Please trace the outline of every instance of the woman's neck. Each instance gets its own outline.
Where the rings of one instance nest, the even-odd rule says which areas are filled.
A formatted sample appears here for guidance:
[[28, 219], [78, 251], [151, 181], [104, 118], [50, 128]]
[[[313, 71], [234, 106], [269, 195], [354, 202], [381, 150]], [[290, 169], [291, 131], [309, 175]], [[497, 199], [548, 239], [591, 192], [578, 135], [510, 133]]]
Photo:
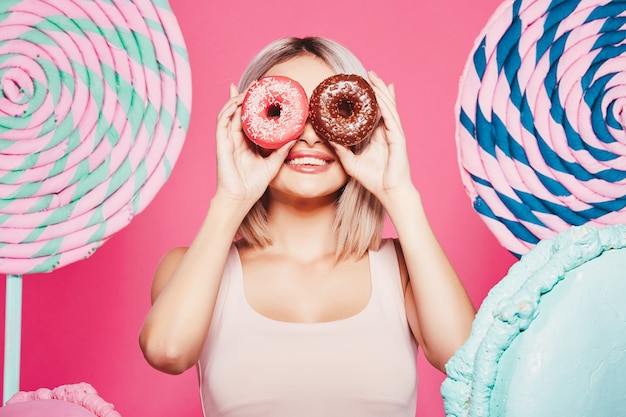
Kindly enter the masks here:
[[324, 202], [307, 200], [299, 204], [286, 204], [280, 201], [272, 201], [268, 208], [268, 221], [272, 231], [273, 243], [270, 250], [302, 258], [317, 258], [335, 253], [336, 243], [332, 231], [336, 210], [336, 203], [330, 199]]

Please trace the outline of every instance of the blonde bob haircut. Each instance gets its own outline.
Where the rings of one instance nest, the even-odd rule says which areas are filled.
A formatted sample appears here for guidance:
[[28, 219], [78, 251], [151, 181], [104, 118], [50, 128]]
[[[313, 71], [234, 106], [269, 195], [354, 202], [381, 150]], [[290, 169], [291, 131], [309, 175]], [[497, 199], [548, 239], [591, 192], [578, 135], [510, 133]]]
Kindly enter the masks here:
[[[380, 245], [384, 223], [384, 213], [382, 205], [375, 196], [351, 177], [341, 191], [336, 203], [336, 215], [332, 230], [337, 242], [336, 257], [342, 259], [352, 257], [361, 258], [369, 249], [376, 250]], [[337, 73], [349, 73], [358, 74], [367, 79], [367, 72], [362, 64], [354, 54], [342, 45], [329, 39], [317, 37], [307, 37], [303, 38], [289, 37], [276, 40], [265, 47], [254, 57], [243, 74], [239, 83], [239, 91], [243, 91], [254, 81], [260, 78], [274, 66], [295, 57], [306, 55], [312, 55], [320, 59], [328, 65]], [[273, 241], [267, 222], [268, 191], [251, 209], [240, 226], [238, 233], [241, 243], [252, 246], [264, 247]], [[365, 141], [352, 148], [356, 154], [369, 142]]]

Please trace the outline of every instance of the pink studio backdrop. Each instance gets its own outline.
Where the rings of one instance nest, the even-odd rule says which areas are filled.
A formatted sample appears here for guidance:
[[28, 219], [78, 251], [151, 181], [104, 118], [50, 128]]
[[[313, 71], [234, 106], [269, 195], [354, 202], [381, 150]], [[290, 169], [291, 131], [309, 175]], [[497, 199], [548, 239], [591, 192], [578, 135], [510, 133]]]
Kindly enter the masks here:
[[[245, 65], [260, 48], [277, 37], [319, 35], [334, 38], [353, 50], [367, 66], [396, 86], [398, 105], [408, 139], [414, 179], [422, 193], [431, 223], [478, 308], [487, 292], [516, 260], [502, 248], [473, 210], [462, 186], [456, 159], [454, 107], [460, 74], [476, 37], [500, 2], [496, 0], [405, 1], [318, 0], [314, 2], [258, 1], [170, 0], [186, 40], [193, 73], [193, 110], [187, 140], [172, 175], [150, 206], [88, 259], [46, 274], [24, 276], [21, 390], [28, 390], [84, 381], [90, 383], [126, 417], [198, 417], [202, 415], [194, 369], [176, 377], [160, 373], [145, 363], [136, 339], [149, 305], [149, 295], [152, 273], [161, 256], [171, 247], [189, 244], [202, 220], [215, 184], [213, 143], [216, 114], [227, 98], [229, 82], [236, 82]], [[420, 378], [417, 416], [438, 417], [444, 416], [439, 387], [445, 377], [419, 357]], [[4, 300], [5, 287], [1, 284], [0, 297]]]

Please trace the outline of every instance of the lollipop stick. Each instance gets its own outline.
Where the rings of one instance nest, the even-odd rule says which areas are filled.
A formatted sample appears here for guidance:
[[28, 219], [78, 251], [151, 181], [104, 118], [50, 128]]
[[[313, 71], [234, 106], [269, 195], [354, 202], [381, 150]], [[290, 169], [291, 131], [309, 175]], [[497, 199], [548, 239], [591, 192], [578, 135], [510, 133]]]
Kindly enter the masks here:
[[15, 394], [19, 391], [20, 367], [21, 331], [22, 295], [22, 275], [7, 275], [6, 288], [5, 336], [4, 367], [3, 392], [3, 405]]

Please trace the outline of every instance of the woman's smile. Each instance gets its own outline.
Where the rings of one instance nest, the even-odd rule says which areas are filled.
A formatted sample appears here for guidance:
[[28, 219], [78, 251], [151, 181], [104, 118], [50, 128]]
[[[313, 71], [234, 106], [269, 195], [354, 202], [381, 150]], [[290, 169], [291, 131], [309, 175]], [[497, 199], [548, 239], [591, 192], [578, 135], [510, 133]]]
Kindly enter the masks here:
[[308, 151], [291, 151], [284, 162], [290, 168], [297, 171], [307, 173], [314, 173], [327, 171], [334, 162], [334, 158], [322, 152]]

